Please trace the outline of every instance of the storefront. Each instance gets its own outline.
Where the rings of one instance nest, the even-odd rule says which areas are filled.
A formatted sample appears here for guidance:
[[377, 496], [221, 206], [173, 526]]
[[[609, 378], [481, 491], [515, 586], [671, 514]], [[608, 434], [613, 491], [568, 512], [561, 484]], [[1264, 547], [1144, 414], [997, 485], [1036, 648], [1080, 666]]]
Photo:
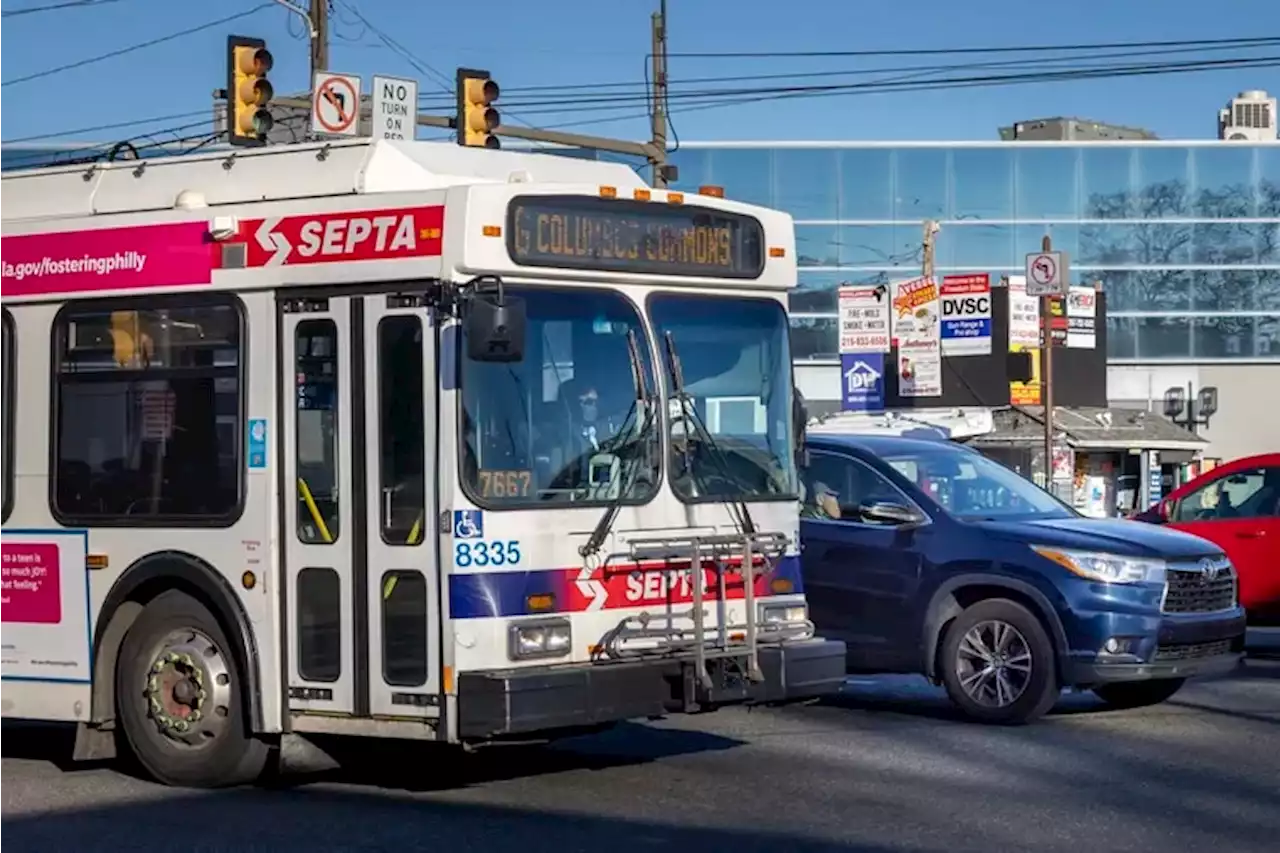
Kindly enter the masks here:
[[[1055, 408], [1054, 430], [1055, 442], [1051, 484], [1052, 491], [1085, 515], [1093, 517], [1120, 517], [1144, 509], [1201, 469], [1206, 441], [1157, 413], [1135, 409], [1081, 407], [1069, 409]], [[970, 441], [973, 447], [1041, 485], [1045, 484], [1043, 408], [1037, 407], [1012, 407], [993, 412], [993, 430]]]

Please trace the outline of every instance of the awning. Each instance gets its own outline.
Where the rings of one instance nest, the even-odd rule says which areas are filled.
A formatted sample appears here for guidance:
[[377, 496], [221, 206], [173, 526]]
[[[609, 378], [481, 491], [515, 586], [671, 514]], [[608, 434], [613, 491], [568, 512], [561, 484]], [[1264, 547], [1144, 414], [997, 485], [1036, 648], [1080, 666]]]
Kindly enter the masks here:
[[[1209, 445], [1206, 440], [1157, 413], [1139, 409], [1092, 407], [1054, 407], [1054, 431], [1066, 445], [1078, 450], [1125, 452], [1136, 450], [1178, 451], [1193, 453], [1202, 451]], [[973, 443], [985, 446], [1019, 446], [1040, 444], [1044, 439], [1044, 407], [1009, 407], [993, 411], [994, 429], [989, 433], [974, 438]]]

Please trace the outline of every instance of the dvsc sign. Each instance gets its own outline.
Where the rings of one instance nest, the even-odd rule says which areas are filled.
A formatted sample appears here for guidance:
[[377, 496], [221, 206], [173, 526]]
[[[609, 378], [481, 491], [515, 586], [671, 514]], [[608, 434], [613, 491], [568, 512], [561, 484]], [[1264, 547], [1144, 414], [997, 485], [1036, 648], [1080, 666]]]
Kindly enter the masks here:
[[940, 290], [941, 312], [941, 347], [943, 356], [986, 355], [992, 353], [992, 313], [991, 290], [989, 276], [985, 274], [944, 276]]
[[991, 310], [991, 302], [989, 296], [973, 296], [945, 299], [942, 304], [944, 317], [983, 316], [990, 316]]

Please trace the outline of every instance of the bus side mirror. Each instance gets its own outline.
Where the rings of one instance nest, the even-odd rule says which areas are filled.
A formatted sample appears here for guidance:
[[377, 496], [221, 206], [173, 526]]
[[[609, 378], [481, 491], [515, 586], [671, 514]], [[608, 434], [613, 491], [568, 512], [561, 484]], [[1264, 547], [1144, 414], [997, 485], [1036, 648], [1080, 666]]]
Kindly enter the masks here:
[[506, 295], [500, 290], [496, 292], [475, 292], [463, 301], [463, 322], [468, 359], [479, 362], [517, 362], [523, 360], [526, 327], [527, 323], [525, 302], [520, 298]]

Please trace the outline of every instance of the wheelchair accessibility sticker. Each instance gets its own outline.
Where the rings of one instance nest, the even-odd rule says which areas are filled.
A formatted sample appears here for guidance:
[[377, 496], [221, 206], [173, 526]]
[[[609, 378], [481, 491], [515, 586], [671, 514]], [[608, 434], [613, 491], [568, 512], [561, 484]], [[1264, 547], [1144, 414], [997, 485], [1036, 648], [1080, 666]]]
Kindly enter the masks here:
[[514, 566], [522, 561], [522, 553], [519, 540], [485, 540], [484, 535], [483, 512], [478, 510], [455, 510], [453, 514], [454, 567], [463, 568]]
[[453, 536], [458, 539], [483, 539], [483, 512], [479, 510], [455, 510], [453, 521]]

